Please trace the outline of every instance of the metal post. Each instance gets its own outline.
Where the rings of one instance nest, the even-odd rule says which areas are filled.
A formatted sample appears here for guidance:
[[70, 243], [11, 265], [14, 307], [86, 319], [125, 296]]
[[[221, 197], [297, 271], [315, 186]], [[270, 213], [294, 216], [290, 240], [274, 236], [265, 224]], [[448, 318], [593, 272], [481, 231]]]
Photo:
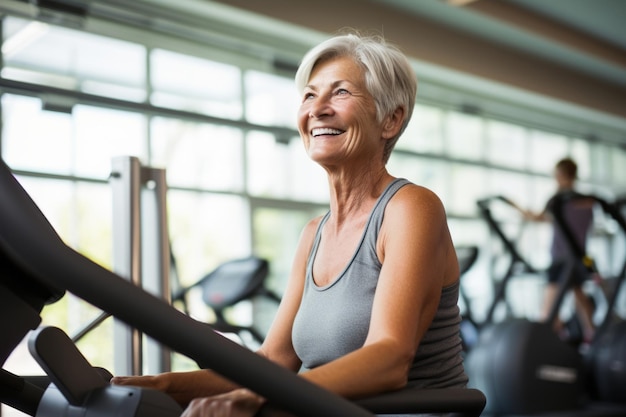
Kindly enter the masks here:
[[[166, 207], [166, 192], [165, 171], [156, 169], [142, 167], [137, 157], [116, 157], [112, 162], [111, 184], [113, 195], [113, 268], [116, 273], [161, 298], [170, 301], [169, 286], [169, 242]], [[139, 331], [126, 325], [119, 320], [115, 320], [114, 331], [114, 371], [116, 375], [141, 375], [145, 372], [151, 374], [169, 371], [171, 367], [169, 351], [151, 340], [145, 340]], [[144, 352], [148, 359], [144, 368]]]
[[[158, 297], [171, 302], [171, 293], [169, 285], [170, 261], [170, 249], [166, 206], [167, 202], [166, 195], [167, 191], [165, 170], [143, 167], [142, 174], [141, 207], [142, 264], [142, 287], [147, 291]], [[154, 374], [169, 371], [171, 367], [171, 356], [170, 351], [151, 339], [144, 340], [146, 358], [144, 371], [149, 374]]]

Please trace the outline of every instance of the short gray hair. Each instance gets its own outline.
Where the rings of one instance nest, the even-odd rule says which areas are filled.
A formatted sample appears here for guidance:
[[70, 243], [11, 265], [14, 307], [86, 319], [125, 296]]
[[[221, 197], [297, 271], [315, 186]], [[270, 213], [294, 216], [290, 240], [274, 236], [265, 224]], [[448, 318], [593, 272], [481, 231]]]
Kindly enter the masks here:
[[378, 121], [391, 114], [400, 106], [404, 109], [405, 115], [401, 128], [396, 136], [387, 143], [383, 158], [386, 163], [392, 150], [400, 136], [404, 131], [410, 120], [413, 112], [417, 87], [417, 79], [414, 71], [406, 56], [396, 47], [388, 43], [381, 36], [361, 36], [354, 34], [346, 34], [331, 38], [314, 47], [306, 54], [302, 60], [295, 77], [295, 83], [299, 93], [303, 91], [316, 64], [332, 58], [348, 56], [354, 59], [365, 71], [365, 81], [367, 90], [374, 98], [376, 105]]

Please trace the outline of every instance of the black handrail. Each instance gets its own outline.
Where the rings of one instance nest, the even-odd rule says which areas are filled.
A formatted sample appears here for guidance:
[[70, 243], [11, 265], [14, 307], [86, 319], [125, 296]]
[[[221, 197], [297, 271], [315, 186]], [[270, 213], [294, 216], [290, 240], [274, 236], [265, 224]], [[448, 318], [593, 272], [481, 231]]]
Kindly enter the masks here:
[[511, 260], [507, 270], [496, 288], [493, 300], [489, 307], [484, 323], [486, 324], [491, 322], [497, 306], [499, 302], [505, 299], [506, 286], [520, 264], [522, 267], [522, 271], [530, 273], [537, 273], [536, 269], [530, 265], [520, 253], [514, 243], [506, 235], [494, 217], [491, 211], [491, 204], [499, 201], [507, 204], [515, 208], [518, 208], [514, 203], [504, 196], [496, 195], [477, 200], [477, 204], [480, 210], [480, 214], [489, 226], [491, 231], [498, 237], [511, 257]]

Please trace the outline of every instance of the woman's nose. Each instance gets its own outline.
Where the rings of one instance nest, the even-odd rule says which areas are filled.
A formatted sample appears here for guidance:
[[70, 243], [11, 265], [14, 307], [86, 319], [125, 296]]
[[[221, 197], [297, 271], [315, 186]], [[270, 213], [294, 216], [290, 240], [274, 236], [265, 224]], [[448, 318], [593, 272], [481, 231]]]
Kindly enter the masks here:
[[309, 118], [318, 118], [332, 114], [332, 109], [328, 100], [322, 97], [318, 97], [312, 104], [309, 110]]

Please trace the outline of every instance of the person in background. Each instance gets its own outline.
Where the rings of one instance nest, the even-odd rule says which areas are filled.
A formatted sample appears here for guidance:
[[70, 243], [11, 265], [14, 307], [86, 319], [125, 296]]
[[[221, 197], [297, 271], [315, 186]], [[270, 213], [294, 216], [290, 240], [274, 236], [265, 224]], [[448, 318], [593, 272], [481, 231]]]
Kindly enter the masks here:
[[[468, 381], [462, 362], [458, 300], [459, 288], [459, 268], [443, 205], [432, 191], [390, 174], [385, 167], [393, 148], [412, 116], [418, 81], [405, 55], [381, 37], [348, 34], [334, 37], [313, 48], [303, 59], [295, 78], [301, 101], [298, 117], [298, 128], [307, 155], [326, 170], [330, 195], [330, 208], [327, 214], [311, 220], [302, 231], [285, 292], [273, 323], [258, 354], [299, 374], [303, 378], [348, 399], [366, 397], [411, 386], [428, 388], [465, 387]], [[113, 383], [146, 386], [163, 390], [187, 407], [184, 416], [253, 416], [265, 402], [264, 398], [225, 379], [208, 369], [189, 372], [114, 378]]]
[[[548, 280], [545, 292], [543, 314], [544, 318], [548, 317], [559, 291], [560, 283], [568, 261], [572, 256], [563, 232], [557, 226], [553, 224], [553, 234], [550, 252], [551, 260], [547, 273]], [[551, 211], [556, 197], [563, 194], [577, 193], [575, 188], [577, 177], [577, 164], [572, 158], [564, 158], [557, 162], [554, 169], [554, 176], [557, 188], [556, 193], [548, 200], [543, 211], [537, 213], [519, 208], [522, 212], [525, 218], [534, 221], [546, 221], [553, 222]], [[586, 245], [587, 237], [593, 218], [592, 202], [583, 200], [566, 204], [564, 208], [564, 218], [571, 229], [578, 245], [584, 249]], [[583, 342], [590, 342], [596, 329], [593, 322], [593, 305], [583, 290], [582, 286], [588, 275], [575, 268], [572, 272], [576, 275], [573, 277], [572, 288], [574, 292], [577, 315], [583, 331]], [[553, 325], [555, 330], [565, 338], [563, 323], [557, 318]]]

